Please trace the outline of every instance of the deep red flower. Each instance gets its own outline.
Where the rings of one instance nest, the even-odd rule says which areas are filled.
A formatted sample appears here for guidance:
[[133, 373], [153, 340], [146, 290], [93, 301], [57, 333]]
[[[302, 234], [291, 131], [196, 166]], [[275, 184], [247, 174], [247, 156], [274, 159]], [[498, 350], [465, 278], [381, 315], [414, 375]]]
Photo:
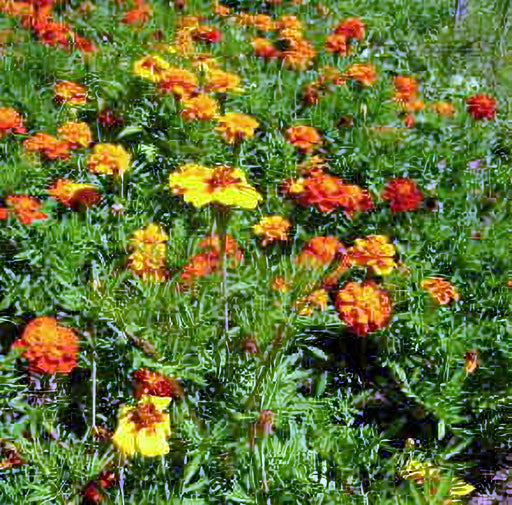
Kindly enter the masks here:
[[423, 194], [414, 180], [407, 178], [395, 178], [388, 181], [382, 193], [382, 199], [390, 202], [390, 207], [393, 212], [400, 212], [417, 210], [422, 202], [424, 198]]
[[466, 102], [467, 108], [468, 113], [476, 120], [486, 119], [490, 120], [495, 118], [496, 114], [497, 106], [495, 98], [490, 95], [486, 94], [478, 94], [472, 96], [468, 98]]

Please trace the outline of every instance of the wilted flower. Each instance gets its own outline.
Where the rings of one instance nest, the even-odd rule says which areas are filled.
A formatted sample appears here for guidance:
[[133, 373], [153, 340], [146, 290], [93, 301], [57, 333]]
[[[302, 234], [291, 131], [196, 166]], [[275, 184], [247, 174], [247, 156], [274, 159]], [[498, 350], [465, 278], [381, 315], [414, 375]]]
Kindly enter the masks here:
[[63, 205], [74, 210], [80, 210], [81, 207], [90, 207], [97, 203], [102, 198], [96, 186], [91, 184], [78, 183], [64, 179], [58, 179], [52, 187], [48, 191], [51, 196], [60, 201]]
[[22, 116], [15, 109], [11, 108], [0, 107], [0, 139], [7, 135], [12, 133], [21, 134], [26, 133]]
[[44, 220], [48, 218], [48, 214], [40, 210], [42, 207], [42, 203], [37, 198], [24, 195], [10, 195], [5, 200], [8, 208], [12, 208], [14, 213], [22, 224], [29, 225], [38, 220]]
[[479, 355], [478, 350], [473, 350], [466, 352], [464, 356], [465, 360], [465, 370], [467, 374], [469, 374], [473, 373], [477, 370], [480, 365]]
[[306, 153], [310, 153], [316, 145], [321, 145], [322, 141], [320, 135], [317, 130], [313, 127], [301, 125], [297, 125], [289, 128], [286, 132], [286, 141]]
[[14, 342], [13, 348], [20, 348], [24, 349], [22, 356], [28, 360], [30, 371], [52, 374], [59, 373], [70, 373], [77, 365], [77, 357], [79, 350], [79, 340], [75, 333], [72, 329], [58, 325], [56, 319], [52, 317], [38, 317], [29, 322], [20, 338]]
[[369, 333], [383, 328], [388, 325], [391, 315], [391, 302], [388, 294], [373, 282], [348, 282], [337, 294], [335, 306], [341, 320], [346, 323], [350, 330], [358, 336], [365, 336]]
[[86, 88], [82, 85], [75, 82], [69, 81], [60, 81], [55, 86], [55, 100], [60, 104], [64, 103], [75, 106], [80, 105], [84, 105], [87, 101], [87, 93]]
[[122, 175], [130, 169], [131, 155], [126, 151], [122, 145], [103, 143], [94, 144], [93, 152], [88, 159], [88, 169], [92, 172], [100, 174], [116, 175]]
[[401, 212], [417, 210], [423, 201], [423, 194], [414, 180], [406, 178], [396, 178], [388, 180], [382, 194], [382, 199], [390, 202], [390, 207], [393, 212]]
[[273, 216], [267, 216], [262, 218], [258, 224], [253, 226], [253, 232], [258, 236], [263, 237], [262, 245], [265, 246], [270, 243], [276, 241], [286, 241], [288, 238], [288, 231], [291, 225], [288, 219], [278, 215]]
[[431, 277], [423, 280], [421, 283], [422, 288], [426, 290], [432, 298], [433, 298], [441, 305], [446, 305], [453, 301], [457, 301], [459, 298], [459, 294], [453, 285], [448, 281], [440, 277]]
[[233, 144], [242, 140], [253, 137], [255, 130], [259, 127], [259, 123], [252, 117], [241, 113], [229, 112], [218, 118], [219, 125], [216, 129], [224, 138], [229, 144]]
[[467, 110], [474, 120], [478, 120], [485, 119], [490, 120], [495, 118], [496, 114], [497, 106], [495, 98], [488, 94], [478, 94], [470, 97], [466, 100]]

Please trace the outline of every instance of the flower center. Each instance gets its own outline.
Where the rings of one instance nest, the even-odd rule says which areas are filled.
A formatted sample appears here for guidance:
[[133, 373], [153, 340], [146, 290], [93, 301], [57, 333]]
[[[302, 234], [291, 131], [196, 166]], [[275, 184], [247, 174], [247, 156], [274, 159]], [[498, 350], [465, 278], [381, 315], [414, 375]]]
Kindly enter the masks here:
[[211, 177], [206, 181], [209, 186], [209, 191], [213, 192], [219, 190], [223, 189], [231, 185], [234, 185], [241, 182], [241, 178], [233, 176], [233, 169], [230, 167], [224, 166], [215, 169]]
[[139, 431], [146, 428], [152, 428], [156, 424], [162, 422], [164, 417], [161, 411], [157, 409], [155, 405], [151, 403], [144, 403], [138, 407], [132, 412], [130, 414], [130, 420], [136, 427]]

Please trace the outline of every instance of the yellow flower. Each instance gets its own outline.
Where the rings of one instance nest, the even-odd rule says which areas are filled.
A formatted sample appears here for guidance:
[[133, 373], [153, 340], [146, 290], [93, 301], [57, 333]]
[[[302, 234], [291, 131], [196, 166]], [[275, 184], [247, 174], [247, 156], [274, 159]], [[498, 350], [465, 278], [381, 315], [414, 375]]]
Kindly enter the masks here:
[[185, 202], [191, 203], [197, 208], [212, 203], [218, 203], [229, 206], [235, 206], [247, 209], [254, 209], [262, 197], [247, 181], [244, 173], [239, 169], [226, 166], [221, 166], [210, 168], [195, 164], [186, 164], [170, 175], [168, 184], [175, 194], [183, 195]]
[[102, 174], [106, 174], [121, 175], [130, 168], [131, 156], [121, 145], [99, 143], [94, 146], [93, 153], [89, 156], [88, 163], [88, 167], [91, 172]]
[[253, 226], [253, 231], [255, 235], [263, 237], [262, 245], [264, 246], [273, 241], [286, 241], [288, 238], [288, 231], [291, 225], [288, 219], [278, 215], [268, 216], [262, 218], [259, 223]]
[[158, 55], [148, 55], [135, 62], [134, 67], [134, 73], [141, 78], [154, 82], [160, 82], [166, 79], [167, 76], [171, 67], [169, 63]]
[[206, 91], [213, 92], [225, 93], [228, 91], [232, 91], [241, 92], [244, 90], [239, 87], [240, 79], [237, 75], [217, 69], [210, 69], [208, 76], [208, 80], [206, 84]]
[[138, 453], [145, 457], [153, 457], [162, 456], [168, 453], [170, 449], [167, 440], [170, 435], [170, 421], [169, 414], [162, 411], [169, 406], [170, 398], [143, 395], [141, 401], [135, 406], [127, 406], [121, 407], [118, 417], [118, 426], [112, 438], [113, 443], [119, 451], [128, 456], [133, 456]]
[[344, 266], [348, 268], [354, 266], [369, 266], [378, 275], [389, 275], [397, 266], [394, 260], [396, 252], [395, 246], [389, 242], [388, 237], [381, 235], [369, 235], [365, 239], [355, 239], [355, 245], [349, 248], [343, 262]]
[[229, 112], [219, 118], [219, 126], [215, 129], [221, 133], [227, 142], [231, 144], [244, 139], [254, 137], [254, 130], [259, 127], [259, 123], [253, 118], [245, 114], [233, 112]]
[[311, 316], [314, 312], [315, 309], [322, 311], [326, 310], [329, 304], [329, 296], [326, 290], [322, 289], [318, 289], [307, 295], [300, 298], [294, 303], [294, 307], [301, 316]]
[[188, 120], [200, 120], [205, 121], [213, 119], [218, 114], [219, 104], [215, 99], [203, 94], [198, 95], [198, 96], [190, 98], [184, 98], [182, 101], [183, 105], [183, 109], [181, 113], [182, 117]]

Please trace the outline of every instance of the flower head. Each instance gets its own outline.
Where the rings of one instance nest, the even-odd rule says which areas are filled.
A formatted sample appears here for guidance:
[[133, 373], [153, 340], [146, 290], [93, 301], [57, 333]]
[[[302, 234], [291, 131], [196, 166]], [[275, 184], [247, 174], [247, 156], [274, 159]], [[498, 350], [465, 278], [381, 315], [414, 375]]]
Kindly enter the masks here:
[[223, 205], [240, 207], [246, 209], [254, 209], [262, 198], [256, 190], [248, 183], [242, 170], [224, 165], [212, 168], [190, 163], [180, 167], [177, 171], [170, 174], [169, 185], [175, 194], [183, 195], [184, 200], [198, 208], [211, 203], [218, 203]]
[[436, 300], [441, 305], [446, 305], [453, 301], [459, 300], [459, 295], [455, 287], [448, 281], [440, 277], [431, 277], [423, 280], [421, 283], [422, 288], [426, 290], [432, 298]]
[[52, 187], [48, 191], [51, 196], [59, 201], [65, 206], [74, 210], [80, 210], [81, 207], [90, 207], [96, 204], [101, 198], [101, 196], [96, 186], [91, 184], [78, 183], [64, 179], [58, 179]]
[[388, 323], [391, 316], [391, 303], [388, 294], [373, 282], [349, 282], [337, 293], [335, 306], [341, 320], [346, 323], [350, 330], [358, 336], [365, 336], [369, 333], [384, 328]]
[[219, 105], [217, 100], [204, 94], [201, 94], [191, 98], [186, 98], [182, 99], [183, 109], [180, 116], [188, 120], [199, 120], [206, 121], [214, 119], [218, 115]]
[[415, 100], [417, 97], [417, 93], [419, 84], [417, 80], [411, 76], [399, 75], [394, 78], [395, 93], [394, 96], [394, 100], [398, 102], [409, 102]]
[[306, 153], [310, 153], [315, 147], [322, 144], [321, 136], [315, 128], [310, 126], [298, 125], [289, 128], [286, 132], [286, 141]]
[[233, 112], [229, 112], [218, 118], [219, 122], [219, 125], [216, 129], [224, 138], [229, 144], [233, 144], [242, 140], [253, 137], [255, 131], [259, 126], [258, 121], [251, 117], [242, 113]]
[[169, 238], [160, 226], [154, 223], [151, 223], [144, 228], [133, 233], [131, 239], [131, 246], [133, 251], [128, 258], [128, 267], [143, 279], [141, 280], [163, 281], [166, 277], [165, 267], [166, 259], [166, 243]]
[[84, 122], [77, 122], [69, 121], [60, 126], [57, 130], [60, 137], [67, 142], [70, 148], [75, 149], [88, 147], [92, 141], [92, 134], [88, 124]]
[[75, 333], [72, 329], [58, 325], [56, 319], [52, 317], [39, 317], [29, 322], [20, 338], [14, 342], [13, 348], [24, 348], [23, 357], [27, 359], [29, 363], [29, 369], [36, 372], [52, 374], [59, 373], [70, 373], [77, 365], [77, 357], [79, 349], [79, 340]]
[[393, 269], [397, 266], [394, 260], [394, 256], [396, 252], [394, 245], [390, 243], [387, 237], [382, 235], [370, 235], [363, 239], [355, 239], [355, 245], [347, 249], [346, 254], [343, 259], [343, 265], [348, 268], [355, 266], [369, 267], [378, 275], [387, 275], [391, 273]]
[[478, 94], [470, 97], [466, 100], [467, 110], [474, 120], [478, 120], [485, 119], [490, 120], [495, 118], [496, 114], [497, 106], [495, 98], [488, 94]]
[[449, 117], [451, 117], [455, 114], [456, 110], [452, 103], [441, 101], [433, 104], [432, 107], [433, 112], [434, 112], [442, 116]]
[[23, 145], [26, 150], [30, 152], [39, 152], [46, 158], [49, 160], [66, 160], [70, 158], [70, 147], [67, 141], [61, 140], [54, 136], [43, 132], [39, 132], [25, 139]]
[[22, 116], [16, 110], [12, 108], [8, 108], [0, 107], [0, 139], [4, 137], [5, 135], [13, 133], [19, 134], [26, 133]]
[[22, 224], [29, 225], [35, 221], [48, 219], [48, 214], [40, 210], [42, 207], [42, 203], [37, 198], [24, 195], [11, 195], [6, 198], [6, 203], [8, 207], [13, 209], [14, 213]]
[[140, 368], [134, 372], [133, 377], [135, 385], [134, 395], [136, 398], [140, 398], [144, 395], [172, 398], [178, 398], [182, 396], [183, 392], [181, 387], [176, 380], [146, 368]]
[[333, 32], [338, 35], [343, 35], [347, 40], [354, 39], [360, 41], [364, 40], [365, 30], [365, 25], [363, 21], [359, 18], [347, 18], [339, 23]]
[[163, 411], [169, 405], [170, 398], [144, 395], [136, 406], [122, 406], [118, 415], [118, 426], [112, 438], [115, 447], [126, 456], [133, 456], [138, 453], [145, 457], [154, 457], [166, 455], [170, 449], [167, 440], [170, 436], [170, 421], [169, 414]]
[[368, 63], [355, 63], [350, 66], [343, 74], [346, 78], [354, 81], [364, 86], [370, 86], [374, 84], [378, 79], [378, 75], [375, 68], [372, 64]]
[[236, 75], [219, 69], [210, 69], [207, 76], [206, 86], [205, 88], [207, 92], [212, 92], [225, 93], [229, 91], [238, 91], [236, 92], [244, 91], [239, 86], [240, 82], [240, 78]]
[[259, 223], [253, 226], [253, 232], [258, 236], [263, 237], [262, 244], [264, 246], [275, 241], [286, 241], [288, 238], [288, 232], [291, 225], [288, 219], [278, 215], [268, 216], [262, 218]]
[[55, 100], [60, 104], [64, 103], [75, 106], [80, 105], [84, 105], [87, 101], [87, 92], [86, 88], [82, 85], [75, 82], [69, 81], [61, 81], [55, 85]]
[[310, 239], [305, 245], [297, 258], [297, 263], [302, 266], [306, 266], [315, 268], [328, 266], [335, 258], [338, 254], [344, 250], [343, 244], [334, 236], [318, 236]]
[[165, 74], [165, 77], [159, 83], [159, 90], [163, 93], [173, 94], [179, 98], [185, 98], [193, 95], [197, 88], [198, 84], [196, 75], [187, 69], [174, 67], [168, 69]]
[[337, 54], [340, 56], [346, 56], [349, 54], [349, 50], [350, 46], [348, 42], [347, 37], [343, 34], [332, 34], [328, 36], [326, 41], [325, 46], [326, 51]]
[[155, 83], [159, 83], [166, 80], [167, 77], [171, 68], [169, 63], [158, 55], [147, 55], [135, 62], [133, 70], [134, 74], [144, 79]]
[[323, 289], [318, 289], [309, 294], [298, 299], [294, 304], [294, 309], [302, 316], [311, 316], [314, 312], [316, 310], [322, 311], [326, 310], [329, 304], [329, 295], [327, 291]]
[[395, 178], [388, 181], [382, 193], [383, 200], [389, 201], [391, 210], [395, 212], [413, 211], [418, 209], [424, 199], [423, 194], [414, 180], [406, 178]]
[[122, 145], [103, 143], [94, 144], [93, 152], [88, 159], [88, 169], [92, 172], [100, 174], [118, 175], [122, 175], [130, 169], [131, 155], [126, 151]]

